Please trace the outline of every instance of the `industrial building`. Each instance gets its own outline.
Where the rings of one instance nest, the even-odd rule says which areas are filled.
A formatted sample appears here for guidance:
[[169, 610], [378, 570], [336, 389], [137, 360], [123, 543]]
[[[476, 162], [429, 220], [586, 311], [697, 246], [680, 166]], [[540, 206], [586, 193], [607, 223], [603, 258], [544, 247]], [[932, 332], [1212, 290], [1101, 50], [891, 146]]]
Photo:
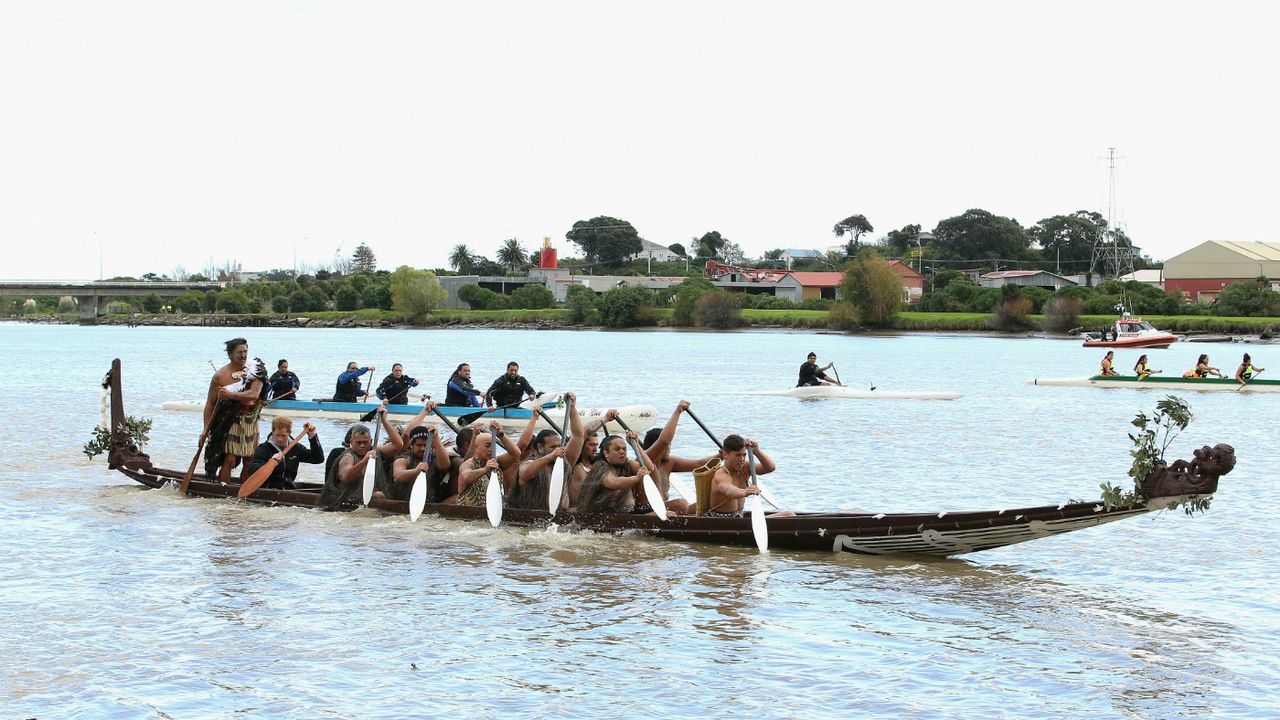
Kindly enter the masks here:
[[1186, 297], [1207, 304], [1213, 302], [1226, 285], [1244, 280], [1251, 280], [1264, 276], [1270, 279], [1270, 287], [1280, 292], [1280, 243], [1271, 242], [1207, 241], [1165, 261], [1163, 269], [1164, 287], [1166, 291], [1178, 290]]

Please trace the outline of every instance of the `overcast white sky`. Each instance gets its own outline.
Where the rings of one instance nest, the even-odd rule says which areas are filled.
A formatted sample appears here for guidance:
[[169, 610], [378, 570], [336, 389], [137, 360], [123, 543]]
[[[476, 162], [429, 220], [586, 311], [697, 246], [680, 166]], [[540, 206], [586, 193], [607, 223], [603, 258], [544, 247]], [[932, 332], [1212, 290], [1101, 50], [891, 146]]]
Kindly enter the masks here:
[[913, 222], [926, 227], [976, 206], [1030, 225], [1046, 216], [1084, 209], [1107, 211], [1107, 147], [1118, 147], [1120, 217], [1143, 252], [1161, 260], [1209, 239], [1266, 240], [1278, 183], [1276, 5], [1264, 3], [802, 2], [486, 2], [77, 2], [0, 0], [0, 239], [6, 253], [2, 279], [97, 279], [102, 246], [104, 276], [193, 271], [233, 259], [253, 271], [327, 262], [367, 242], [382, 266], [440, 267], [456, 242], [492, 257], [503, 240], [515, 236], [531, 249], [550, 235], [564, 256], [578, 250], [562, 238], [574, 221], [604, 214], [630, 220], [646, 239], [668, 246], [716, 229], [754, 257], [773, 247], [827, 247], [835, 221], [862, 212], [880, 234]]

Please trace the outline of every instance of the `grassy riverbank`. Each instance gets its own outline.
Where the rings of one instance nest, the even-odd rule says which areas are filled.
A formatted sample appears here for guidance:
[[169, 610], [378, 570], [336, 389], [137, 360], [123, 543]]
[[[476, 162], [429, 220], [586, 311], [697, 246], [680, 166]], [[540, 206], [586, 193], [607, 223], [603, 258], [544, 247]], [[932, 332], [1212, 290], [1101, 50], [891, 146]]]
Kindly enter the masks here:
[[[109, 315], [99, 319], [102, 324], [330, 327], [473, 326], [572, 327], [569, 309], [440, 310], [421, 321], [412, 323], [401, 313], [385, 310], [329, 311], [279, 315], [266, 314], [252, 315], [179, 315], [167, 314]], [[1268, 335], [1280, 332], [1280, 317], [1225, 317], [1193, 316], [1144, 316], [1157, 328], [1174, 332], [1215, 333], [1226, 335]], [[994, 315], [983, 313], [898, 312], [891, 330], [933, 332], [995, 332]], [[743, 309], [741, 315], [747, 327], [766, 328], [774, 327], [822, 330], [828, 329], [828, 312], [820, 310], [773, 310]], [[13, 316], [10, 320], [75, 324], [79, 320], [74, 312], [53, 315]], [[1115, 315], [1087, 315], [1079, 317], [1077, 325], [1087, 330], [1095, 331], [1115, 320]], [[671, 326], [674, 310], [662, 307], [654, 313], [658, 326]], [[1029, 327], [1013, 332], [1043, 332], [1044, 316], [1032, 315], [1028, 317]]]

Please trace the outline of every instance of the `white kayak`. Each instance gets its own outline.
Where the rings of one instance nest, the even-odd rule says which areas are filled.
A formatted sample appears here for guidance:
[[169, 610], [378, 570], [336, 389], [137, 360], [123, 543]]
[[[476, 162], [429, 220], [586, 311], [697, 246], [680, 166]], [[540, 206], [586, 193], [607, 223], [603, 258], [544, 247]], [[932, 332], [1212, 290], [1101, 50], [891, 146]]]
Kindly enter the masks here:
[[758, 396], [781, 396], [808, 399], [831, 398], [864, 399], [933, 400], [954, 400], [961, 397], [961, 393], [918, 391], [920, 392], [873, 389], [859, 389], [848, 387], [823, 385], [795, 387], [778, 391], [729, 391], [718, 394]]

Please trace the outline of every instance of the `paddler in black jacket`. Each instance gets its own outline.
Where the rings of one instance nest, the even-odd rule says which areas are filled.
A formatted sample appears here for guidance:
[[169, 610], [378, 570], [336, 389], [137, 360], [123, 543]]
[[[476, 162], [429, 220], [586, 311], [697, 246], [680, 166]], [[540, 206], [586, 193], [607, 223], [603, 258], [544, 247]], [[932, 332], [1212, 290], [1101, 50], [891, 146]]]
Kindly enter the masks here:
[[508, 363], [506, 373], [495, 380], [486, 393], [489, 407], [506, 407], [513, 406], [521, 402], [524, 396], [535, 397], [536, 393], [527, 380], [519, 374], [519, 365], [515, 361]]
[[391, 374], [385, 377], [376, 390], [377, 397], [387, 401], [388, 404], [401, 405], [407, 404], [409, 388], [418, 386], [419, 381], [403, 373], [402, 363], [395, 363]]
[[830, 379], [825, 375], [824, 370], [832, 368], [833, 363], [828, 363], [825, 367], [819, 368], [816, 363], [817, 358], [816, 353], [810, 352], [806, 362], [801, 365], [797, 387], [810, 386], [819, 386], [824, 384], [833, 385], [842, 385], [838, 382]]
[[347, 370], [338, 377], [334, 393], [334, 400], [338, 402], [357, 402], [359, 397], [364, 394], [359, 378], [367, 372], [372, 372], [376, 369], [372, 366], [366, 367], [359, 367], [354, 361], [348, 363]]
[[278, 363], [278, 370], [270, 376], [267, 382], [267, 399], [286, 399], [297, 400], [297, 392], [300, 388], [300, 381], [297, 375], [289, 370], [288, 361], [282, 358]]
[[445, 406], [480, 407], [485, 393], [474, 388], [471, 382], [471, 369], [468, 363], [461, 363], [447, 382]]
[[247, 471], [250, 475], [264, 465], [274, 456], [280, 456], [283, 461], [278, 464], [271, 475], [263, 486], [270, 489], [293, 489], [300, 462], [318, 464], [325, 462], [325, 455], [318, 438], [315, 426], [308, 422], [303, 425], [307, 432], [309, 447], [304, 449], [301, 444], [293, 446], [287, 454], [281, 455], [283, 449], [289, 446], [292, 440], [292, 419], [285, 416], [278, 416], [272, 419], [271, 432], [267, 441], [258, 445], [248, 465]]

